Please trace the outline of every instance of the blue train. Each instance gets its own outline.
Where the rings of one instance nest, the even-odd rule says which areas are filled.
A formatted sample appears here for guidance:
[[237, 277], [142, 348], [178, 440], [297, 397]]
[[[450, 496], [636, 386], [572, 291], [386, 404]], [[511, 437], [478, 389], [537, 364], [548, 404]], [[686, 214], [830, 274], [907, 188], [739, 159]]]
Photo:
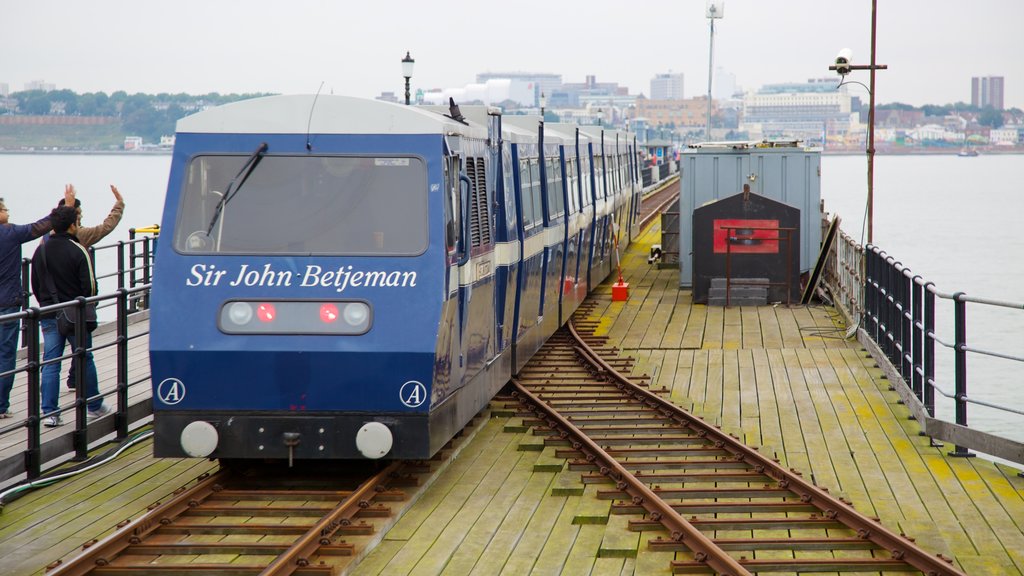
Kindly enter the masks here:
[[153, 281], [150, 340], [156, 456], [243, 459], [398, 459], [431, 457], [493, 397], [610, 272], [635, 229], [641, 196], [639, 156], [633, 135], [595, 126], [545, 125], [538, 116], [504, 116], [494, 107], [417, 107], [332, 95], [255, 98], [215, 108], [181, 119], [178, 124]]

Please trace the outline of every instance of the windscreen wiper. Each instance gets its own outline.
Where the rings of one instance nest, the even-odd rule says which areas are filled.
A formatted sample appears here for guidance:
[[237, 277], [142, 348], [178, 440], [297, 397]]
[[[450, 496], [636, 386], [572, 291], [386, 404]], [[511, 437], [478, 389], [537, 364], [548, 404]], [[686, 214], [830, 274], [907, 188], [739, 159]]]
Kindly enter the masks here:
[[250, 156], [241, 169], [231, 181], [226, 189], [224, 194], [215, 208], [215, 212], [208, 226], [207, 235], [211, 234], [213, 229], [219, 218], [225, 205], [235, 196], [268, 149], [268, 144], [264, 141]]

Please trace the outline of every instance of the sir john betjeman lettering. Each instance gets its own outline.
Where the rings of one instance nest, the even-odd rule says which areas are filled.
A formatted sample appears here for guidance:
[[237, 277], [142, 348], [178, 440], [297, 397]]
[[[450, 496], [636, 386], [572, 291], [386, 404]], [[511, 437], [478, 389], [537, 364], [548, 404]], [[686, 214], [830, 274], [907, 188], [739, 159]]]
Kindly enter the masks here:
[[325, 269], [321, 266], [312, 264], [306, 266], [302, 273], [289, 270], [276, 270], [268, 263], [263, 265], [262, 269], [243, 264], [235, 271], [228, 269], [219, 269], [215, 264], [194, 264], [185, 282], [188, 287], [226, 285], [232, 287], [244, 286], [249, 287], [334, 287], [337, 293], [341, 293], [348, 287], [374, 287], [378, 288], [401, 287], [416, 287], [417, 275], [416, 271], [358, 270], [352, 265], [339, 266], [335, 269]]

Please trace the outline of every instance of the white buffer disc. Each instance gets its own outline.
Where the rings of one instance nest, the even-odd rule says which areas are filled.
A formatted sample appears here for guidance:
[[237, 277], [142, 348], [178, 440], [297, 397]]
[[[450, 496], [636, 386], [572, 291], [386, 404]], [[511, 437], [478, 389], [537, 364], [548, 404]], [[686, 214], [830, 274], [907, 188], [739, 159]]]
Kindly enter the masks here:
[[386, 455], [390, 450], [393, 444], [393, 436], [389, 428], [381, 422], [368, 422], [359, 429], [356, 436], [356, 444], [358, 449], [363, 456], [370, 459], [379, 459]]

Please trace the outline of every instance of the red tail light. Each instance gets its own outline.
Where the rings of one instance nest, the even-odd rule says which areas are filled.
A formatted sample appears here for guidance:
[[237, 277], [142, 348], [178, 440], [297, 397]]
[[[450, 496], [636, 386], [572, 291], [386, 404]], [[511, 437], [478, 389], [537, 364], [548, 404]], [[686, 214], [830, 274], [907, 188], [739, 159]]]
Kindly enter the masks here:
[[276, 310], [273, 304], [267, 303], [262, 303], [258, 305], [256, 313], [258, 320], [264, 323], [268, 323], [274, 321], [276, 317]]
[[339, 311], [337, 306], [332, 303], [325, 303], [320, 305], [319, 312], [320, 320], [325, 323], [331, 323], [337, 320], [339, 316]]

